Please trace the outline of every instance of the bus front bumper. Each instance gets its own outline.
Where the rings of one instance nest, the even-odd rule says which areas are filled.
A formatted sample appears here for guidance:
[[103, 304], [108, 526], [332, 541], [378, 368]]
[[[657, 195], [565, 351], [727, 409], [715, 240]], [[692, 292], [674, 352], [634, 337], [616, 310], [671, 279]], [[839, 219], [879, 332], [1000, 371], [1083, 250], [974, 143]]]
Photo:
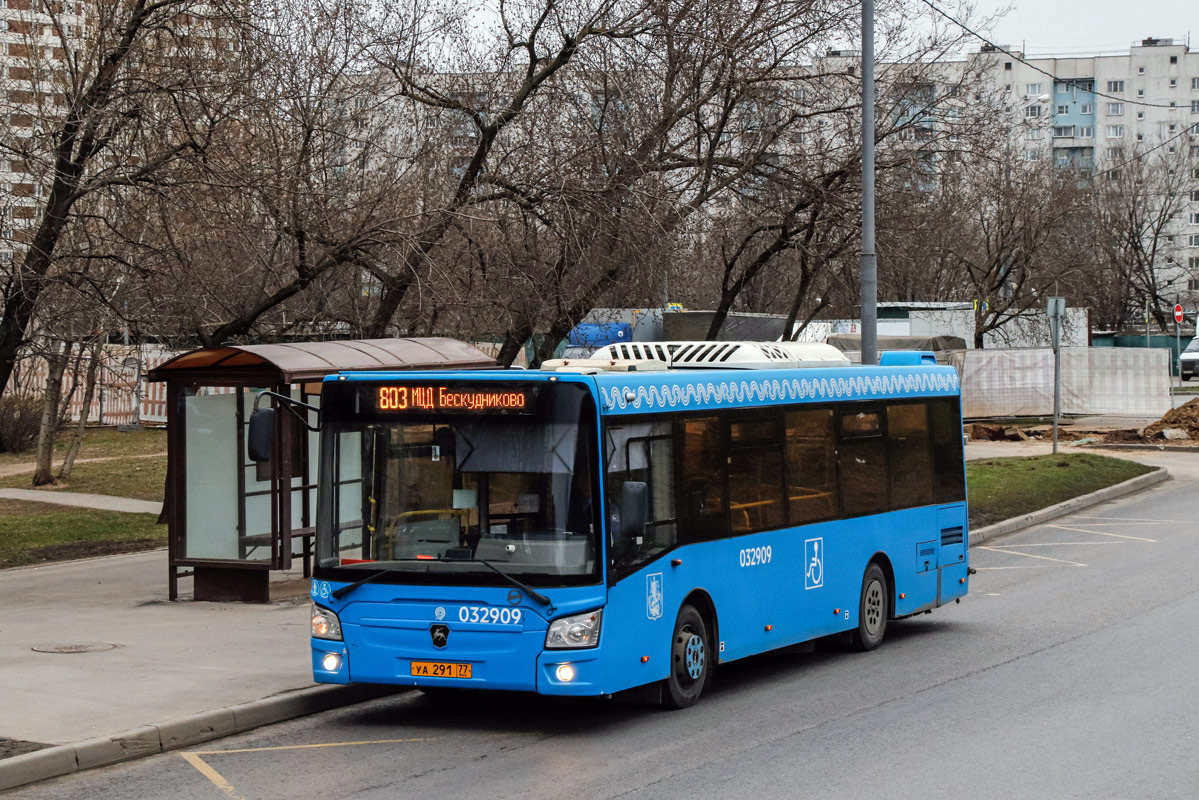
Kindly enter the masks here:
[[[366, 683], [406, 686], [525, 691], [548, 695], [587, 696], [603, 694], [605, 683], [599, 647], [574, 649], [544, 649], [545, 630], [503, 635], [504, 639], [485, 647], [469, 647], [440, 651], [427, 650], [416, 643], [382, 648], [376, 636], [369, 646], [362, 646], [352, 626], [344, 626], [347, 642], [311, 638], [313, 678], [315, 682], [333, 684]], [[423, 664], [470, 665], [470, 678], [416, 675]]]

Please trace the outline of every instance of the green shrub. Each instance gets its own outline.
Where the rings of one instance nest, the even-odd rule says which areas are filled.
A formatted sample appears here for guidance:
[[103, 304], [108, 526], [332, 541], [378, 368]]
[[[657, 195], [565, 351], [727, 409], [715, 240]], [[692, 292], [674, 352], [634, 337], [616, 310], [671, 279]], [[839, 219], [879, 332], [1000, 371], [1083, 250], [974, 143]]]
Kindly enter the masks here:
[[40, 425], [41, 413], [41, 401], [38, 397], [6, 396], [0, 397], [0, 452], [23, 452], [31, 450], [36, 443]]

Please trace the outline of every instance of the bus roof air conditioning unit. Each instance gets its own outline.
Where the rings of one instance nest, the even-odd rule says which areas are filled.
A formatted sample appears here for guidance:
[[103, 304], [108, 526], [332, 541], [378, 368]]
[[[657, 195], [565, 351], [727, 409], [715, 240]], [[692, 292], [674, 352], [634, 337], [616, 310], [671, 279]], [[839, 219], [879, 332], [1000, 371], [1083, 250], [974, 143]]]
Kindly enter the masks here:
[[818, 343], [778, 342], [688, 341], [646, 342], [611, 344], [601, 348], [593, 355], [593, 359], [608, 359], [632, 361], [652, 360], [666, 362], [671, 369], [775, 369], [805, 367], [834, 367], [851, 365], [842, 352], [829, 345]]

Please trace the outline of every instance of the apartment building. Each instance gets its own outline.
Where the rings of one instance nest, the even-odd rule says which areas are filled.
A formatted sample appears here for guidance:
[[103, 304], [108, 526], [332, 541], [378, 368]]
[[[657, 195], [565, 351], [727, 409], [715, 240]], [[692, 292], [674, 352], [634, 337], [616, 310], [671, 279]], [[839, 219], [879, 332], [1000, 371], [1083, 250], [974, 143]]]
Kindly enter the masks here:
[[1153, 150], [1155, 163], [1178, 173], [1182, 207], [1157, 244], [1161, 263], [1157, 264], [1163, 296], [1199, 297], [1199, 52], [1191, 51], [1186, 43], [1167, 38], [1147, 38], [1131, 45], [1127, 53], [1078, 57], [1028, 57], [1007, 47], [1016, 57], [988, 45], [968, 58], [968, 63], [982, 64], [990, 82], [1003, 93], [1007, 108], [1019, 118], [1025, 160], [1052, 158], [1057, 166], [1093, 170], [1099, 180], [1115, 180], [1117, 171], [1135, 157]]
[[0, 143], [0, 269], [4, 269], [28, 235], [28, 230], [43, 199], [44, 183], [37, 178], [31, 165], [24, 163], [14, 150], [36, 134], [39, 109], [62, 105], [62, 94], [55, 91], [55, 74], [67, 68], [65, 42], [79, 41], [84, 34], [85, 19], [83, 2], [56, 0], [50, 13], [43, 13], [37, 0], [0, 0], [0, 129], [3, 133]]

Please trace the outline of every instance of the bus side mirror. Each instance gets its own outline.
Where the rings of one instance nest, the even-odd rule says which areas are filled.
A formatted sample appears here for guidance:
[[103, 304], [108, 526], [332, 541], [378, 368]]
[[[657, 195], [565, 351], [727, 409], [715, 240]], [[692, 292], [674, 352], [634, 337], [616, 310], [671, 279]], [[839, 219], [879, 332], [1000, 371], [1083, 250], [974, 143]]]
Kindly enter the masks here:
[[260, 463], [270, 461], [274, 450], [275, 416], [276, 412], [274, 408], [267, 407], [254, 410], [250, 416], [247, 440], [247, 448], [249, 457], [252, 461]]
[[644, 536], [648, 518], [648, 487], [646, 482], [638, 481], [626, 481], [622, 483], [621, 496], [621, 536], [626, 542], [640, 544], [640, 539]]

